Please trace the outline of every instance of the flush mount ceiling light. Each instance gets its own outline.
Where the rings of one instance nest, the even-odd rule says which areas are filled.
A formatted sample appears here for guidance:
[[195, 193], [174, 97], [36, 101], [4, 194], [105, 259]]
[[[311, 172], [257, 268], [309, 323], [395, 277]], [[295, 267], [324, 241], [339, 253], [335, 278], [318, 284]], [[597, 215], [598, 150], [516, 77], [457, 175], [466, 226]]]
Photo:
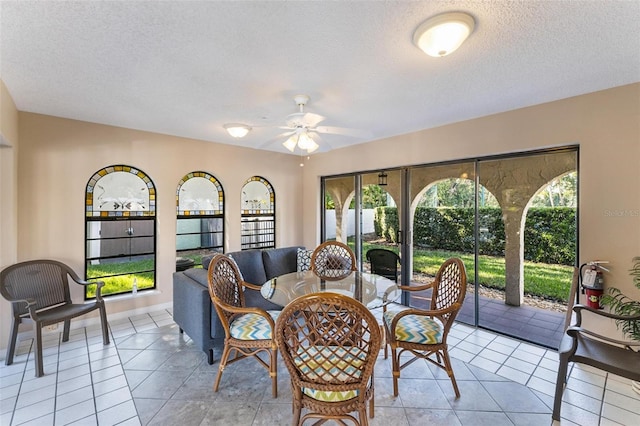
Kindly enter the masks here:
[[445, 56], [453, 52], [460, 47], [465, 40], [474, 31], [475, 23], [474, 18], [465, 13], [459, 12], [453, 12], [449, 13], [445, 13], [431, 17], [421, 24], [414, 33], [413, 40], [414, 44], [430, 56], [437, 57]]
[[223, 126], [230, 135], [235, 138], [241, 138], [247, 135], [251, 128], [250, 126], [244, 124], [238, 123], [228, 123]]

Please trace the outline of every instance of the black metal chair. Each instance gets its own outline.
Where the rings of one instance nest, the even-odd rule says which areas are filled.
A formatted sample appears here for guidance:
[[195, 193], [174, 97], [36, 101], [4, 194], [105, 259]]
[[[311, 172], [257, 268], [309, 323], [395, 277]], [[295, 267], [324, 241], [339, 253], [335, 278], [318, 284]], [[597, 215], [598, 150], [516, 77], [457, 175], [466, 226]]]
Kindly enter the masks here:
[[[19, 263], [9, 266], [0, 272], [0, 294], [12, 304], [13, 317], [9, 343], [6, 355], [5, 364], [10, 366], [13, 362], [19, 324], [25, 319], [32, 319], [35, 324], [35, 373], [36, 377], [44, 376], [42, 353], [42, 328], [51, 325], [64, 321], [63, 342], [69, 341], [70, 320], [75, 317], [86, 314], [96, 309], [100, 311], [103, 339], [105, 345], [109, 344], [109, 338], [105, 305], [101, 295], [102, 281], [92, 282], [82, 281], [73, 270], [63, 263], [52, 260], [34, 260]], [[69, 286], [69, 278], [79, 285], [96, 285], [96, 298], [94, 302], [74, 304], [71, 300]]]
[[370, 261], [371, 272], [375, 274], [380, 275], [393, 280], [397, 283], [398, 281], [398, 266], [400, 259], [397, 253], [390, 250], [384, 249], [369, 249], [366, 254], [367, 261]]

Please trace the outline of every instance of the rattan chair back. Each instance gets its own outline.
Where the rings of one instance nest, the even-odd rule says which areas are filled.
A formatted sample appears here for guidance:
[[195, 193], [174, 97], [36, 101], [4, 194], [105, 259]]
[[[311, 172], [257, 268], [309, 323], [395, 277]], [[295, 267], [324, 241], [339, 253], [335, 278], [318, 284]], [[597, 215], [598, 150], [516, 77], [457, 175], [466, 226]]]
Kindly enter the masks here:
[[459, 258], [451, 258], [444, 262], [439, 269], [434, 282], [431, 303], [431, 311], [441, 310], [444, 311], [441, 316], [446, 332], [450, 329], [464, 301], [466, 295], [467, 279], [464, 264]]
[[[417, 358], [424, 359], [445, 370], [450, 378], [456, 397], [460, 396], [448, 351], [447, 336], [462, 305], [466, 296], [467, 280], [465, 267], [462, 261], [456, 257], [447, 260], [441, 265], [433, 282], [427, 284], [411, 286], [399, 286], [402, 290], [410, 292], [418, 292], [432, 289], [430, 309], [411, 308], [399, 311], [385, 311], [383, 315], [386, 343], [391, 347], [394, 393], [395, 397], [399, 394], [398, 381], [402, 368], [408, 366]], [[413, 357], [401, 359], [404, 352], [408, 352]], [[387, 356], [387, 351], [385, 346], [385, 359]]]
[[357, 271], [357, 265], [355, 255], [349, 246], [341, 242], [335, 241], [326, 241], [318, 246], [313, 252], [311, 258], [311, 270], [323, 279], [331, 280], [333, 279], [338, 280], [347, 276], [353, 271]]
[[241, 275], [237, 266], [233, 260], [227, 256], [220, 254], [216, 254], [211, 260], [208, 271], [208, 282], [209, 293], [220, 320], [225, 330], [229, 329], [230, 320], [234, 313], [227, 308], [232, 307], [245, 307]]
[[[357, 424], [368, 425], [366, 410], [367, 400], [370, 405], [370, 417], [373, 417], [373, 370], [381, 344], [380, 328], [375, 318], [364, 305], [349, 296], [324, 291], [299, 297], [284, 308], [276, 323], [276, 339], [281, 355], [290, 374], [293, 393], [294, 424], [302, 424], [307, 418], [334, 419], [349, 419]], [[301, 418], [301, 408], [305, 408], [310, 411]], [[359, 422], [352, 416], [351, 412], [359, 412]]]
[[[223, 351], [214, 385], [214, 391], [218, 391], [223, 373], [227, 365], [246, 358], [253, 358], [268, 371], [272, 382], [272, 396], [277, 398], [277, 348], [274, 336], [275, 322], [271, 313], [258, 308], [245, 306], [244, 287], [249, 284], [244, 282], [237, 266], [231, 258], [222, 254], [218, 254], [211, 260], [208, 271], [208, 286], [211, 299], [225, 332], [225, 337]], [[267, 354], [268, 362], [260, 357], [261, 352]]]

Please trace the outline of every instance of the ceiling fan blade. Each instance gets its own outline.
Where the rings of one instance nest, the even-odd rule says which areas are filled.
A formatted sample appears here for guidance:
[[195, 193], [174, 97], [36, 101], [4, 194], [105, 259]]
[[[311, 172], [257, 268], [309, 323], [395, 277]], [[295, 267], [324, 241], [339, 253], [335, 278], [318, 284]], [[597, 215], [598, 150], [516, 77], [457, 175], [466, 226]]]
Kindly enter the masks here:
[[310, 113], [303, 113], [301, 112], [288, 115], [286, 121], [286, 125], [290, 128], [298, 128], [302, 127], [307, 128], [311, 128], [316, 126], [326, 118], [318, 114]]
[[295, 134], [295, 131], [288, 131], [290, 132], [285, 132], [278, 135], [272, 138], [261, 144], [256, 148], [258, 149], [262, 149], [266, 147], [274, 144], [277, 142], [281, 142], [286, 138], [287, 138], [292, 135]]
[[322, 116], [318, 114], [312, 113], [305, 113], [302, 119], [303, 123], [304, 123], [305, 127], [315, 127], [321, 122], [325, 120], [325, 117]]
[[347, 136], [351, 137], [364, 139], [372, 137], [371, 132], [364, 130], [347, 128], [330, 126], [319, 126], [313, 129], [313, 130], [319, 133], [332, 134]]

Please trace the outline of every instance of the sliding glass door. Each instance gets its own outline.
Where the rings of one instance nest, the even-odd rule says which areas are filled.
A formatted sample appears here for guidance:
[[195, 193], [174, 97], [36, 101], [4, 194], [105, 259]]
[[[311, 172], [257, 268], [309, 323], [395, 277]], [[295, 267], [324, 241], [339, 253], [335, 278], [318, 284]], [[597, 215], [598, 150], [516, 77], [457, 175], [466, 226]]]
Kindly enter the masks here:
[[[409, 269], [412, 273], [411, 284], [420, 284], [432, 282], [441, 264], [450, 257], [460, 257], [464, 262], [468, 279], [468, 296], [457, 319], [472, 324], [475, 320], [475, 302], [472, 296], [475, 292], [475, 228], [476, 194], [475, 163], [471, 161], [439, 165], [414, 167], [410, 168], [408, 180], [410, 189], [409, 217], [410, 221], [408, 225], [411, 238], [406, 241], [407, 251], [411, 254], [408, 258], [411, 263]], [[423, 294], [413, 295], [407, 303], [411, 306], [425, 308], [432, 294], [428, 291]]]
[[[373, 249], [392, 251], [399, 256], [398, 281], [406, 285], [418, 285], [433, 280], [439, 267], [449, 257], [460, 257], [465, 264], [468, 280], [467, 296], [457, 319], [462, 322], [496, 331], [556, 349], [560, 339], [573, 268], [577, 257], [577, 147], [562, 149], [428, 165], [323, 178], [323, 240], [334, 239], [348, 243], [355, 250], [361, 269], [369, 271], [372, 265], [366, 254]], [[431, 294], [405, 294], [402, 304], [425, 308]]]

